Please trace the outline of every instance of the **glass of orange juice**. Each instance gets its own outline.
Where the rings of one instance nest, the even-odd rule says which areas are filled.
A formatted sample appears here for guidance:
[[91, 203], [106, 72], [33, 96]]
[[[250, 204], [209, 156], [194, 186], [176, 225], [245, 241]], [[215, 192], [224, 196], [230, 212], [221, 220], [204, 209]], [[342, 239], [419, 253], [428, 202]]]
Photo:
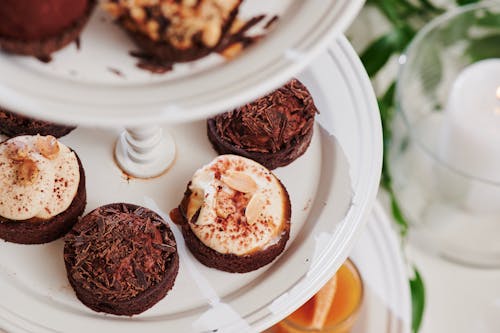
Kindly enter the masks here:
[[274, 333], [349, 333], [357, 319], [363, 299], [363, 282], [358, 270], [351, 260], [347, 260], [341, 267], [336, 274], [320, 291], [297, 310], [274, 327]]

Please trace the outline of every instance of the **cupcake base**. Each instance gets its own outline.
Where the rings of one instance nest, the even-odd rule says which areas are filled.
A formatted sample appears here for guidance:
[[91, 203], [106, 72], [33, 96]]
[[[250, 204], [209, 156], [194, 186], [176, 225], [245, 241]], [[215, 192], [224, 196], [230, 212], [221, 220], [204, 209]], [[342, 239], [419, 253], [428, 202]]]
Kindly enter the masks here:
[[21, 221], [14, 221], [0, 217], [0, 237], [6, 241], [21, 244], [41, 244], [53, 241], [65, 235], [73, 226], [77, 222], [79, 217], [83, 214], [86, 204], [86, 194], [85, 175], [83, 167], [79, 158], [75, 153], [78, 161], [80, 173], [80, 181], [76, 195], [68, 209], [48, 220], [42, 220], [37, 218]]
[[282, 253], [289, 238], [289, 223], [283, 233], [278, 243], [258, 252], [249, 255], [239, 256], [232, 254], [222, 254], [208, 247], [201, 242], [191, 230], [188, 224], [184, 224], [182, 230], [185, 242], [191, 252], [200, 262], [206, 266], [231, 273], [245, 273], [253, 271], [262, 267], [270, 263], [278, 256]]
[[0, 106], [0, 133], [11, 137], [23, 135], [36, 135], [38, 134], [44, 136], [51, 135], [57, 138], [59, 138], [68, 134], [76, 128], [76, 127], [60, 125], [49, 122], [42, 121], [19, 115], [3, 109]]
[[85, 15], [76, 21], [70, 26], [57, 35], [38, 40], [22, 40], [0, 36], [0, 48], [7, 52], [21, 55], [25, 55], [43, 58], [50, 56], [54, 52], [64, 47], [75, 40], [80, 34], [91, 15], [96, 4], [96, 0], [89, 0], [89, 5]]
[[[97, 298], [95, 294], [82, 287], [79, 281], [75, 280], [72, 274], [73, 263], [69, 259], [74, 256], [67, 240], [64, 249], [65, 264], [67, 272], [68, 279], [75, 292], [78, 299], [84, 304], [91, 309], [98, 312], [103, 312], [116, 315], [121, 315], [130, 316], [141, 313], [150, 308], [166, 296], [168, 292], [173, 287], [179, 268], [179, 258], [177, 252], [171, 253], [171, 258], [160, 282], [155, 285], [150, 287], [136, 296], [126, 301], [115, 301]], [[114, 208], [123, 212], [128, 211], [135, 211], [139, 206], [129, 204], [118, 203], [107, 205], [107, 207]], [[162, 219], [157, 214], [150, 210], [144, 208], [141, 217], [149, 218], [154, 215], [156, 219]], [[165, 223], [163, 232], [167, 234], [169, 239], [174, 240], [174, 236], [169, 227]], [[85, 224], [85, 218], [82, 218], [79, 223], [80, 227]]]

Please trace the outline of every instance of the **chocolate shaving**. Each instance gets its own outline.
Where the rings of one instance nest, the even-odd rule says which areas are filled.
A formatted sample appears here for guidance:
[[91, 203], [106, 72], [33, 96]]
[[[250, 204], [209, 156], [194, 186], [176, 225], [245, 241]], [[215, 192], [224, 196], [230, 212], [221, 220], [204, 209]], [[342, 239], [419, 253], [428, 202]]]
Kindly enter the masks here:
[[223, 53], [227, 49], [236, 44], [241, 43], [242, 47], [245, 48], [251, 45], [259, 40], [263, 37], [262, 35], [252, 36], [245, 35], [248, 31], [262, 21], [267, 15], [260, 15], [254, 17], [249, 20], [239, 29], [233, 33], [229, 33], [223, 38], [218, 46], [215, 51], [219, 53]]
[[136, 66], [141, 69], [146, 70], [154, 74], [162, 74], [170, 71], [174, 68], [172, 63], [163, 62], [159, 60], [152, 55], [141, 51], [130, 51], [129, 54], [133, 57], [139, 59]]
[[275, 153], [293, 144], [300, 137], [307, 135], [313, 126], [315, 114], [318, 112], [311, 96], [304, 85], [294, 78], [284, 86], [269, 94], [253, 102], [234, 110], [215, 117], [216, 129], [219, 136], [239, 148], [254, 152]]
[[78, 223], [66, 238], [65, 260], [71, 264], [71, 276], [84, 288], [100, 299], [115, 301], [126, 301], [153, 286], [160, 283], [176, 251], [176, 244], [174, 240], [169, 238], [167, 228], [160, 217], [149, 210], [139, 207], [131, 211], [127, 205], [108, 205], [95, 210], [84, 218], [84, 223]]
[[49, 55], [45, 55], [47, 56], [40, 56], [36, 57], [37, 59], [38, 60], [43, 63], [50, 63], [52, 61], [52, 57]]
[[108, 67], [107, 69], [112, 73], [120, 77], [124, 77], [124, 75], [121, 71], [117, 69], [112, 67]]
[[269, 30], [279, 19], [279, 17], [280, 16], [276, 15], [274, 16], [265, 24], [264, 28], [265, 30]]

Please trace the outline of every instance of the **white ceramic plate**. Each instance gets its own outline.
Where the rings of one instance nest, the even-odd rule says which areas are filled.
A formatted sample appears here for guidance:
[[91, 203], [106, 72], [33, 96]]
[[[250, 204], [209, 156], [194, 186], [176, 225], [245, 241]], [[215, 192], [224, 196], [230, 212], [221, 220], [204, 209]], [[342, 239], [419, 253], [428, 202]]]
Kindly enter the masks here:
[[352, 333], [378, 332], [383, 333], [409, 333], [411, 329], [411, 309], [409, 285], [406, 268], [402, 255], [400, 243], [391, 226], [392, 221], [387, 216], [381, 206], [377, 204], [367, 224], [367, 228], [358, 242], [351, 256], [363, 276], [365, 288], [364, 301], [361, 311], [359, 320]]
[[[305, 155], [287, 167], [276, 170], [291, 196], [293, 210], [291, 238], [283, 255], [266, 267], [248, 274], [228, 274], [204, 267], [190, 255], [182, 253], [182, 238], [177, 236], [181, 260], [180, 271], [173, 289], [165, 299], [140, 316], [124, 318], [94, 313], [82, 305], [75, 297], [66, 279], [62, 256], [62, 240], [40, 246], [28, 246], [0, 243], [0, 326], [14, 332], [162, 332], [218, 331], [223, 332], [261, 331], [273, 324], [304, 302], [319, 289], [344, 261], [359, 235], [374, 201], [379, 181], [382, 154], [381, 127], [375, 98], [367, 76], [349, 43], [342, 37], [307, 70], [299, 77], [310, 89], [321, 112], [312, 143]], [[177, 126], [171, 130], [178, 147], [177, 160], [168, 173], [159, 178], [145, 181], [126, 179], [114, 164], [112, 151], [118, 132], [80, 128], [62, 140], [77, 151], [81, 158], [87, 174], [88, 211], [103, 204], [119, 201], [146, 205], [163, 214], [178, 204], [188, 181], [195, 170], [216, 156], [206, 138], [205, 123], [201, 121]]]
[[[219, 56], [214, 55], [193, 63], [175, 66], [174, 70], [163, 75], [154, 75], [136, 68], [134, 59], [127, 53], [135, 48], [122, 30], [110, 22], [100, 10], [96, 11], [81, 37], [81, 48], [79, 52], [73, 44], [56, 54], [52, 62], [45, 64], [35, 59], [12, 56], [0, 53], [0, 104], [13, 110], [41, 118], [62, 122], [102, 126], [133, 125], [160, 121], [174, 122], [200, 119], [254, 99], [279, 86], [306, 66], [319, 51], [325, 49], [334, 33], [339, 33], [346, 28], [362, 6], [364, 0], [282, 0], [276, 1], [246, 0], [241, 10], [241, 18], [248, 19], [260, 14], [268, 14], [265, 22], [279, 14], [280, 19], [268, 36], [233, 61], [224, 63]], [[122, 77], [114, 74], [115, 70], [121, 71]]]
[[[354, 249], [350, 255], [350, 259], [354, 262], [362, 275], [364, 286], [363, 302], [358, 319], [351, 333], [409, 333], [411, 328], [411, 309], [409, 285], [404, 261], [402, 257], [400, 243], [391, 227], [391, 222], [386, 215], [380, 204], [376, 204], [374, 209], [368, 221], [367, 226]], [[275, 327], [264, 333], [275, 333]]]

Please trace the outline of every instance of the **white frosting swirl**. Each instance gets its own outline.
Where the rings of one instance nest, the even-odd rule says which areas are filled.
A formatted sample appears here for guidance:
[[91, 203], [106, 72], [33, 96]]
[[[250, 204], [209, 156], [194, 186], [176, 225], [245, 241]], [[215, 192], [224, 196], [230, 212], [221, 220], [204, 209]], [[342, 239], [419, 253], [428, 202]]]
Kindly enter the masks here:
[[[0, 216], [11, 220], [22, 221], [32, 218], [49, 219], [68, 209], [77, 193], [80, 180], [80, 174], [78, 162], [75, 154], [66, 146], [56, 141], [59, 148], [57, 153], [47, 158], [42, 154], [36, 144], [37, 140], [45, 137], [35, 136], [19, 136], [6, 141], [0, 144]], [[29, 182], [21, 182], [18, 174], [21, 161], [12, 158], [12, 149], [16, 147], [25, 147], [27, 154], [26, 158], [34, 162], [37, 172]]]
[[[268, 247], [277, 243], [281, 237], [287, 221], [289, 200], [288, 195], [279, 181], [269, 170], [252, 160], [233, 155], [222, 155], [196, 172], [193, 177], [189, 188], [192, 192], [188, 205], [188, 215], [190, 228], [193, 232], [204, 244], [220, 253], [227, 254], [243, 255], [266, 249]], [[243, 185], [233, 186], [228, 185], [228, 177], [235, 174], [246, 183], [250, 182], [253, 186], [250, 192], [244, 190], [243, 192], [234, 189]], [[253, 206], [258, 208], [255, 212], [253, 222], [247, 219], [249, 213], [247, 209], [251, 200], [258, 204]]]

